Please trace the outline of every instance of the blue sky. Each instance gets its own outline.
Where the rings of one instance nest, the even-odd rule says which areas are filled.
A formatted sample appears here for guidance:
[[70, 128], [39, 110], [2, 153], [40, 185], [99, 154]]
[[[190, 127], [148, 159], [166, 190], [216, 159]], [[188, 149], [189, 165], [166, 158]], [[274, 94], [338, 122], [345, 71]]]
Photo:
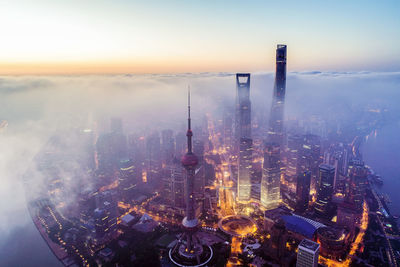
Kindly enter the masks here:
[[29, 72], [33, 69], [63, 72], [167, 72], [206, 71], [273, 71], [275, 46], [279, 43], [288, 44], [288, 66], [293, 70], [359, 70], [392, 71], [400, 69], [400, 1], [176, 1], [94, 1], [50, 1], [46, 0], [26, 1], [0, 1], [0, 30], [3, 36], [0, 46], [0, 73]]

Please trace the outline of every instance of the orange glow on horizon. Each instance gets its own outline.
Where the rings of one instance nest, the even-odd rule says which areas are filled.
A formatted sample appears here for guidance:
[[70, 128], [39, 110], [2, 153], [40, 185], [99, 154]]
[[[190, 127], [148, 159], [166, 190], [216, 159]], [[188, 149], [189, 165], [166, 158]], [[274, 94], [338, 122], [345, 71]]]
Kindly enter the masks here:
[[273, 71], [273, 66], [272, 61], [268, 64], [252, 64], [249, 62], [227, 62], [221, 61], [217, 58], [211, 61], [207, 61], [198, 59], [187, 59], [183, 60], [177, 59], [166, 59], [133, 60], [129, 62], [119, 61], [104, 61], [70, 62], [0, 62], [0, 75], [46, 75], [91, 74], [123, 74], [128, 73], [141, 74], [164, 73], [209, 72], [225, 72], [248, 71]]

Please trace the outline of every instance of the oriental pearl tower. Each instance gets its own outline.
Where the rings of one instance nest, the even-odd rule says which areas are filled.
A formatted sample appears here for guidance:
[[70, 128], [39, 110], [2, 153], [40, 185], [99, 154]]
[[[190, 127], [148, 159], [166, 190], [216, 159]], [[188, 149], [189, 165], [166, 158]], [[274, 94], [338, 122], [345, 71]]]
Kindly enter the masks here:
[[198, 158], [192, 151], [192, 138], [193, 134], [191, 128], [190, 105], [190, 89], [188, 92], [188, 128], [186, 136], [187, 136], [187, 153], [182, 157], [181, 162], [186, 171], [186, 194], [185, 198], [186, 202], [186, 215], [182, 221], [182, 225], [184, 230], [175, 246], [169, 251], [169, 259], [176, 265], [182, 267], [196, 267], [205, 266], [211, 259], [213, 255], [211, 247], [201, 243], [199, 238], [197, 237], [198, 225], [198, 220], [195, 213], [194, 186], [195, 172], [198, 162]]

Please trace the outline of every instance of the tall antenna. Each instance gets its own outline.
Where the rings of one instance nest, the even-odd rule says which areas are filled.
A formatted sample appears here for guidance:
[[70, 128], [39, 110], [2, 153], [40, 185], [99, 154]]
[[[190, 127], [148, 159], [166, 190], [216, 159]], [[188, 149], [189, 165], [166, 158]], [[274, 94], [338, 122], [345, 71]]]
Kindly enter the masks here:
[[187, 139], [188, 153], [192, 154], [192, 136], [193, 134], [191, 129], [191, 125], [190, 108], [190, 86], [188, 86], [188, 128], [186, 136], [187, 136]]
[[190, 131], [191, 127], [191, 121], [190, 106], [190, 85], [188, 85], [188, 128]]

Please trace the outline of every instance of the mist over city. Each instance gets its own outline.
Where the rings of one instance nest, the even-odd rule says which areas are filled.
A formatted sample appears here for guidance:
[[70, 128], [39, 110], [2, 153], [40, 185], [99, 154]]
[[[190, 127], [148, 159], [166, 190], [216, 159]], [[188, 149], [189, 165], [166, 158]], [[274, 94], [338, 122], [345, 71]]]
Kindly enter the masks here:
[[400, 185], [400, 33], [399, 4], [393, 0], [379, 5], [360, 1], [327, 3], [289, 1], [284, 5], [268, 1], [229, 1], [193, 3], [179, 1], [146, 3], [138, 1], [83, 1], [79, 3], [19, 0], [0, 4], [0, 29], [4, 38], [0, 45], [0, 223], [0, 266], [137, 266], [141, 267], [298, 266], [400, 266], [400, 198], [398, 192]]

